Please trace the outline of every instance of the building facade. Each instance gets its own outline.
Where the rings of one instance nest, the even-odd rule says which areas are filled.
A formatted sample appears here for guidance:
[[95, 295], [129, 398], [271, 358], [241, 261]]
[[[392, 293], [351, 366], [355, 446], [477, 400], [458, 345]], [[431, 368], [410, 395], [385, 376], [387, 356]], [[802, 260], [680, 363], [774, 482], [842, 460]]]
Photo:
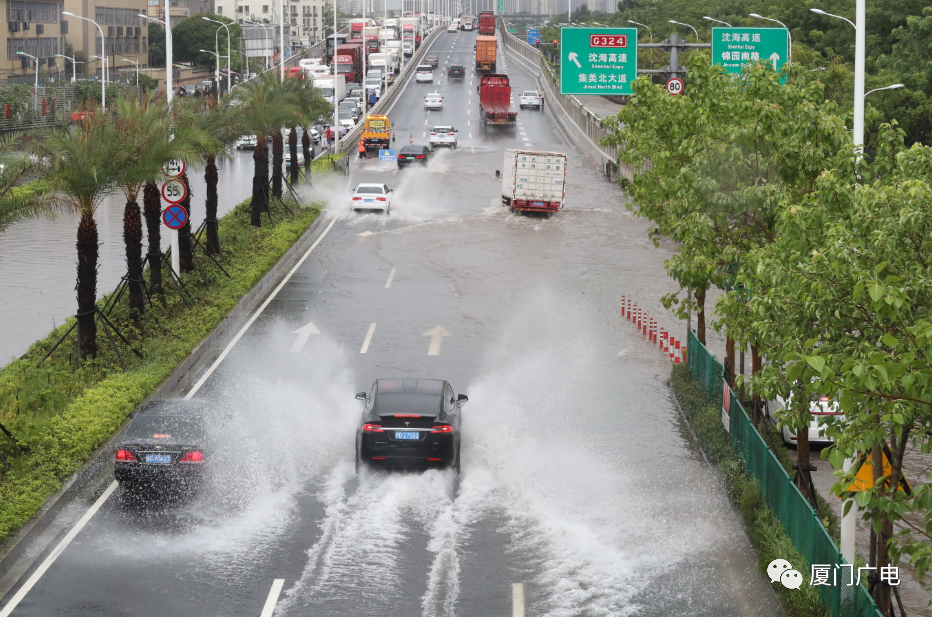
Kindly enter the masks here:
[[[246, 38], [262, 38], [265, 29], [275, 28], [274, 36], [277, 42], [280, 8], [280, 0], [214, 0], [214, 12], [225, 17], [234, 19], [242, 25]], [[284, 16], [286, 28], [286, 37], [290, 37], [291, 45], [308, 46], [324, 38], [326, 5], [332, 6], [332, 2], [321, 0], [284, 0]], [[252, 25], [248, 22], [255, 22], [263, 26]], [[247, 32], [254, 29], [254, 33]]]

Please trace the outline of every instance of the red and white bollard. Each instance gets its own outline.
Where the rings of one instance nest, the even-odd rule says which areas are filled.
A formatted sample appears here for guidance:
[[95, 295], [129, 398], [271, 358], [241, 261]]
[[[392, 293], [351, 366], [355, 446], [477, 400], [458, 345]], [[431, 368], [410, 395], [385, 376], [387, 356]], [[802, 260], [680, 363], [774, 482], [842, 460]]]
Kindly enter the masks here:
[[669, 357], [672, 363], [674, 361], [675, 349], [674, 344], [675, 346], [675, 338], [671, 336], [669, 339]]
[[621, 317], [625, 317], [625, 296], [622, 296], [621, 299], [620, 311]]
[[674, 363], [678, 364], [681, 360], [680, 347], [680, 341], [676, 341], [675, 344], [675, 356]]

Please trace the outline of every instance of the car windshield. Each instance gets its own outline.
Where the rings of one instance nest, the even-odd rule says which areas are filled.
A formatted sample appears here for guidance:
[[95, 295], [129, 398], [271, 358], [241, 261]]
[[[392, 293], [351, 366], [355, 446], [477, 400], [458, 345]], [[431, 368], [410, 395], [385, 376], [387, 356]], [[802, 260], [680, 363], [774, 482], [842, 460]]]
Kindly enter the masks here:
[[416, 154], [418, 155], [423, 154], [423, 146], [406, 146], [401, 149], [400, 154]]
[[384, 416], [402, 414], [411, 414], [436, 416], [440, 409], [440, 393], [432, 394], [394, 393], [385, 394], [380, 391], [377, 396], [377, 414]]
[[356, 191], [357, 194], [384, 194], [384, 189], [380, 186], [359, 186]]
[[539, 94], [535, 91], [525, 91], [522, 96], [531, 97], [535, 97]]
[[454, 131], [453, 127], [442, 126], [438, 126], [433, 128], [433, 132], [440, 133], [450, 133]]
[[204, 429], [202, 417], [197, 415], [167, 414], [165, 415], [141, 415], [134, 419], [127, 430], [124, 441], [131, 441], [149, 439], [166, 439], [175, 442], [186, 442], [193, 443], [203, 439]]

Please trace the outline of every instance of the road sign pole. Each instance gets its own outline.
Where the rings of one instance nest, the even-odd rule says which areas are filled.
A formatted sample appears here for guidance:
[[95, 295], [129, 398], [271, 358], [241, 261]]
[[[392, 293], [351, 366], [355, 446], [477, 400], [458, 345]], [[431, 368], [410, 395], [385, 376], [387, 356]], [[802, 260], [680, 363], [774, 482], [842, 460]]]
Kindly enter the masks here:
[[171, 230], [171, 265], [176, 277], [180, 277], [180, 249], [179, 230]]
[[[850, 509], [847, 515], [843, 515], [840, 526], [840, 550], [844, 559], [850, 564], [855, 564], [855, 541], [857, 504], [851, 499], [843, 501], [842, 513], [849, 502], [851, 504]], [[850, 469], [853, 463], [852, 458], [846, 458], [843, 465], [843, 470], [847, 473]]]

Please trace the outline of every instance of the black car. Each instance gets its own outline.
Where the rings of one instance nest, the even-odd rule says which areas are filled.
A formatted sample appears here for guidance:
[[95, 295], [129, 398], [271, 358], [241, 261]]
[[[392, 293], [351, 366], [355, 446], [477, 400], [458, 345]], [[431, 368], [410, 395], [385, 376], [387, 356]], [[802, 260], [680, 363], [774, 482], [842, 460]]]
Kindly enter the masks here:
[[412, 164], [426, 164], [428, 159], [432, 153], [427, 146], [417, 145], [411, 145], [402, 147], [397, 156], [397, 163], [399, 168]]
[[465, 70], [464, 66], [460, 65], [451, 65], [448, 70], [448, 79], [461, 79], [465, 77]]
[[357, 469], [362, 465], [398, 468], [454, 467], [458, 473], [460, 466], [460, 406], [469, 399], [463, 394], [456, 396], [450, 384], [444, 380], [428, 379], [376, 379], [369, 393], [359, 392], [355, 398], [366, 402], [356, 437], [356, 453]]
[[135, 414], [117, 449], [115, 457], [115, 478], [124, 488], [131, 489], [141, 485], [172, 489], [194, 489], [200, 484], [207, 459], [207, 436], [205, 428], [205, 406], [200, 402], [178, 400], [153, 403], [148, 404]]

